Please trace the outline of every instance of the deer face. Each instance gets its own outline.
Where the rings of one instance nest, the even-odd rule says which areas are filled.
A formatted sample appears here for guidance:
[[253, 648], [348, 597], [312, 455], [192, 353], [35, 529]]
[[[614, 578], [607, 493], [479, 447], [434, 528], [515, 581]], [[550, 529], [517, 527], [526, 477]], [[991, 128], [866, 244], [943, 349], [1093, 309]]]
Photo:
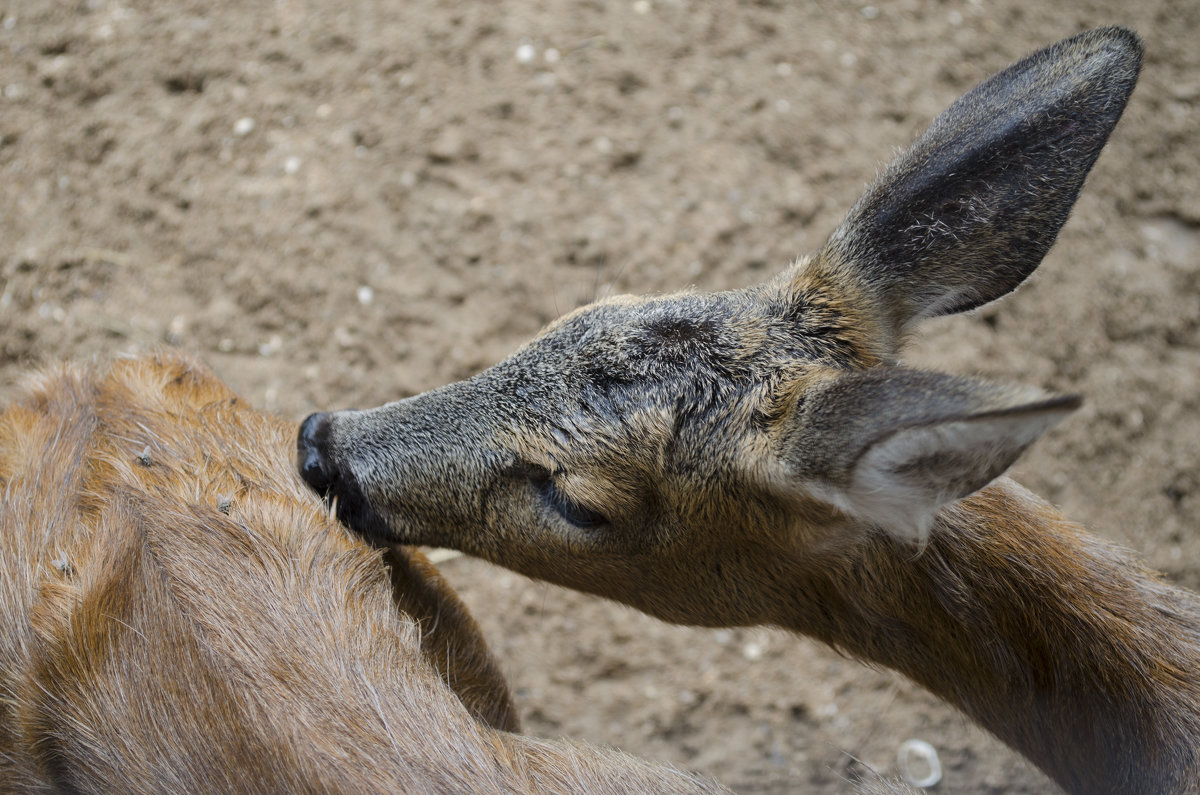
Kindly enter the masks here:
[[370, 411], [312, 415], [299, 436], [299, 466], [312, 487], [337, 499], [338, 516], [352, 528], [385, 542], [451, 546], [534, 576], [623, 601], [667, 620], [741, 625], [769, 620], [782, 559], [793, 569], [876, 529], [922, 542], [941, 507], [977, 490], [1002, 473], [1034, 439], [1078, 404], [1078, 399], [895, 366], [900, 339], [922, 317], [971, 309], [1012, 291], [1035, 269], [1052, 243], [1134, 86], [1141, 49], [1133, 33], [1113, 28], [1082, 33], [1015, 64], [963, 96], [878, 178], [821, 250], [765, 284], [739, 291], [605, 300], [565, 316], [508, 359], [469, 380]]
[[[762, 452], [777, 446], [805, 389], [837, 373], [878, 363], [879, 357], [863, 329], [871, 325], [839, 297], [804, 287], [793, 275], [754, 289], [706, 295], [686, 294], [644, 299], [618, 297], [584, 307], [557, 321], [506, 360], [468, 380], [372, 410], [315, 415], [305, 422], [300, 441], [302, 471], [312, 486], [336, 496], [339, 516], [349, 525], [384, 542], [453, 546], [526, 573], [587, 591], [603, 593], [646, 609], [705, 599], [717, 586], [713, 577], [740, 568], [728, 555], [731, 542], [758, 548], [796, 543], [789, 533], [764, 538], [762, 528], [787, 526], [798, 501], [773, 483], [779, 476]], [[810, 500], [806, 513], [832, 524], [835, 511]], [[763, 620], [754, 605], [744, 604], [745, 622]], [[698, 604], [681, 616], [665, 616], [697, 622]], [[697, 567], [696, 556], [707, 551], [713, 560]], [[562, 567], [564, 559], [589, 562], [584, 566]]]

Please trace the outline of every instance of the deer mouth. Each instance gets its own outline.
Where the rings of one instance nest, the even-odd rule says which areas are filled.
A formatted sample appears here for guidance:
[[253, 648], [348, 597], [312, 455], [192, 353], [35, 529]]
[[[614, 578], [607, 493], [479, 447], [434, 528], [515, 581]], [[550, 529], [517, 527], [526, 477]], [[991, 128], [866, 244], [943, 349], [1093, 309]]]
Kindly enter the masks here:
[[329, 455], [328, 446], [330, 423], [328, 413], [315, 413], [305, 419], [300, 427], [297, 438], [297, 467], [302, 478], [310, 488], [335, 508], [337, 519], [350, 530], [370, 540], [383, 542], [393, 540], [395, 535], [384, 515], [372, 507], [355, 475], [347, 468], [338, 466]]

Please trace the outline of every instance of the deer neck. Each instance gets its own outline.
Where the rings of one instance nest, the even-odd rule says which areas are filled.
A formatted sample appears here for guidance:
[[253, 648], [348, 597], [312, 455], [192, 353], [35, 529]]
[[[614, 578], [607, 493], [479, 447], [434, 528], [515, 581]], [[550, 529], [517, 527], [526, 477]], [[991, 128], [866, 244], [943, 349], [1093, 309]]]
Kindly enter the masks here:
[[927, 548], [921, 552], [882, 533], [871, 534], [850, 554], [816, 564], [805, 560], [791, 607], [777, 622], [872, 662], [895, 668], [957, 707], [1028, 758], [1070, 792], [1179, 792], [1200, 790], [1200, 601], [1192, 593], [1171, 587], [1115, 545], [1091, 535], [1012, 482], [1003, 480], [942, 511]]

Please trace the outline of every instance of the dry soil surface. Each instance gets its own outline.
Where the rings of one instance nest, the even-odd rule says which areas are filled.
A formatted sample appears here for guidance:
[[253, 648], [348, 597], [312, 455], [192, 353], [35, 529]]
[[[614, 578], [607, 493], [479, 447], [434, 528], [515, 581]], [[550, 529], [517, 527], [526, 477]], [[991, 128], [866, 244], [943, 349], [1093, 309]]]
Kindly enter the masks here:
[[[198, 353], [256, 405], [298, 419], [313, 409], [373, 405], [468, 376], [505, 356], [550, 319], [600, 294], [737, 287], [761, 280], [825, 238], [881, 163], [970, 85], [1037, 47], [1092, 26], [1117, 23], [1136, 27], [1148, 47], [1142, 81], [1059, 241], [1033, 280], [1012, 297], [970, 315], [929, 323], [908, 356], [913, 363], [1084, 394], [1087, 404], [1021, 460], [1015, 477], [1100, 533], [1132, 546], [1175, 581], [1200, 587], [1200, 5], [1193, 0], [800, 2], [436, 0], [212, 0], [13, 0], [0, 4], [0, 400], [31, 367], [61, 358], [94, 358], [170, 343]], [[530, 732], [600, 741], [711, 773], [742, 792], [839, 792], [863, 765], [891, 774], [900, 742], [915, 736], [934, 744], [946, 771], [942, 792], [1052, 792], [1045, 778], [953, 711], [900, 678], [840, 657], [809, 641], [766, 630], [685, 630], [462, 558], [444, 564], [504, 661]]]

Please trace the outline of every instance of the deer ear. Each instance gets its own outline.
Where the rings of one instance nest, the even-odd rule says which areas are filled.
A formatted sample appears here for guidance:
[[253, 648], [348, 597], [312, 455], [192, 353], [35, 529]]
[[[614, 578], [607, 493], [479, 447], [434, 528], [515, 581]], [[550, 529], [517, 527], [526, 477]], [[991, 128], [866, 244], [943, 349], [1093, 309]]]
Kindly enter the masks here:
[[1077, 396], [1053, 396], [1032, 388], [1001, 386], [977, 380], [895, 368], [877, 368], [840, 376], [806, 392], [781, 441], [789, 478], [811, 496], [828, 503], [850, 515], [904, 537], [924, 540], [940, 507], [977, 491], [1002, 474], [1035, 439], [1081, 404]]
[[1140, 70], [1142, 48], [1136, 33], [1122, 28], [1102, 28], [1080, 34], [1027, 57], [974, 88], [941, 114], [924, 134], [876, 179], [827, 243], [821, 257], [870, 289], [897, 332], [920, 318], [969, 310], [1010, 292], [1038, 266], [1065, 221], [1086, 176], [1124, 109]]

